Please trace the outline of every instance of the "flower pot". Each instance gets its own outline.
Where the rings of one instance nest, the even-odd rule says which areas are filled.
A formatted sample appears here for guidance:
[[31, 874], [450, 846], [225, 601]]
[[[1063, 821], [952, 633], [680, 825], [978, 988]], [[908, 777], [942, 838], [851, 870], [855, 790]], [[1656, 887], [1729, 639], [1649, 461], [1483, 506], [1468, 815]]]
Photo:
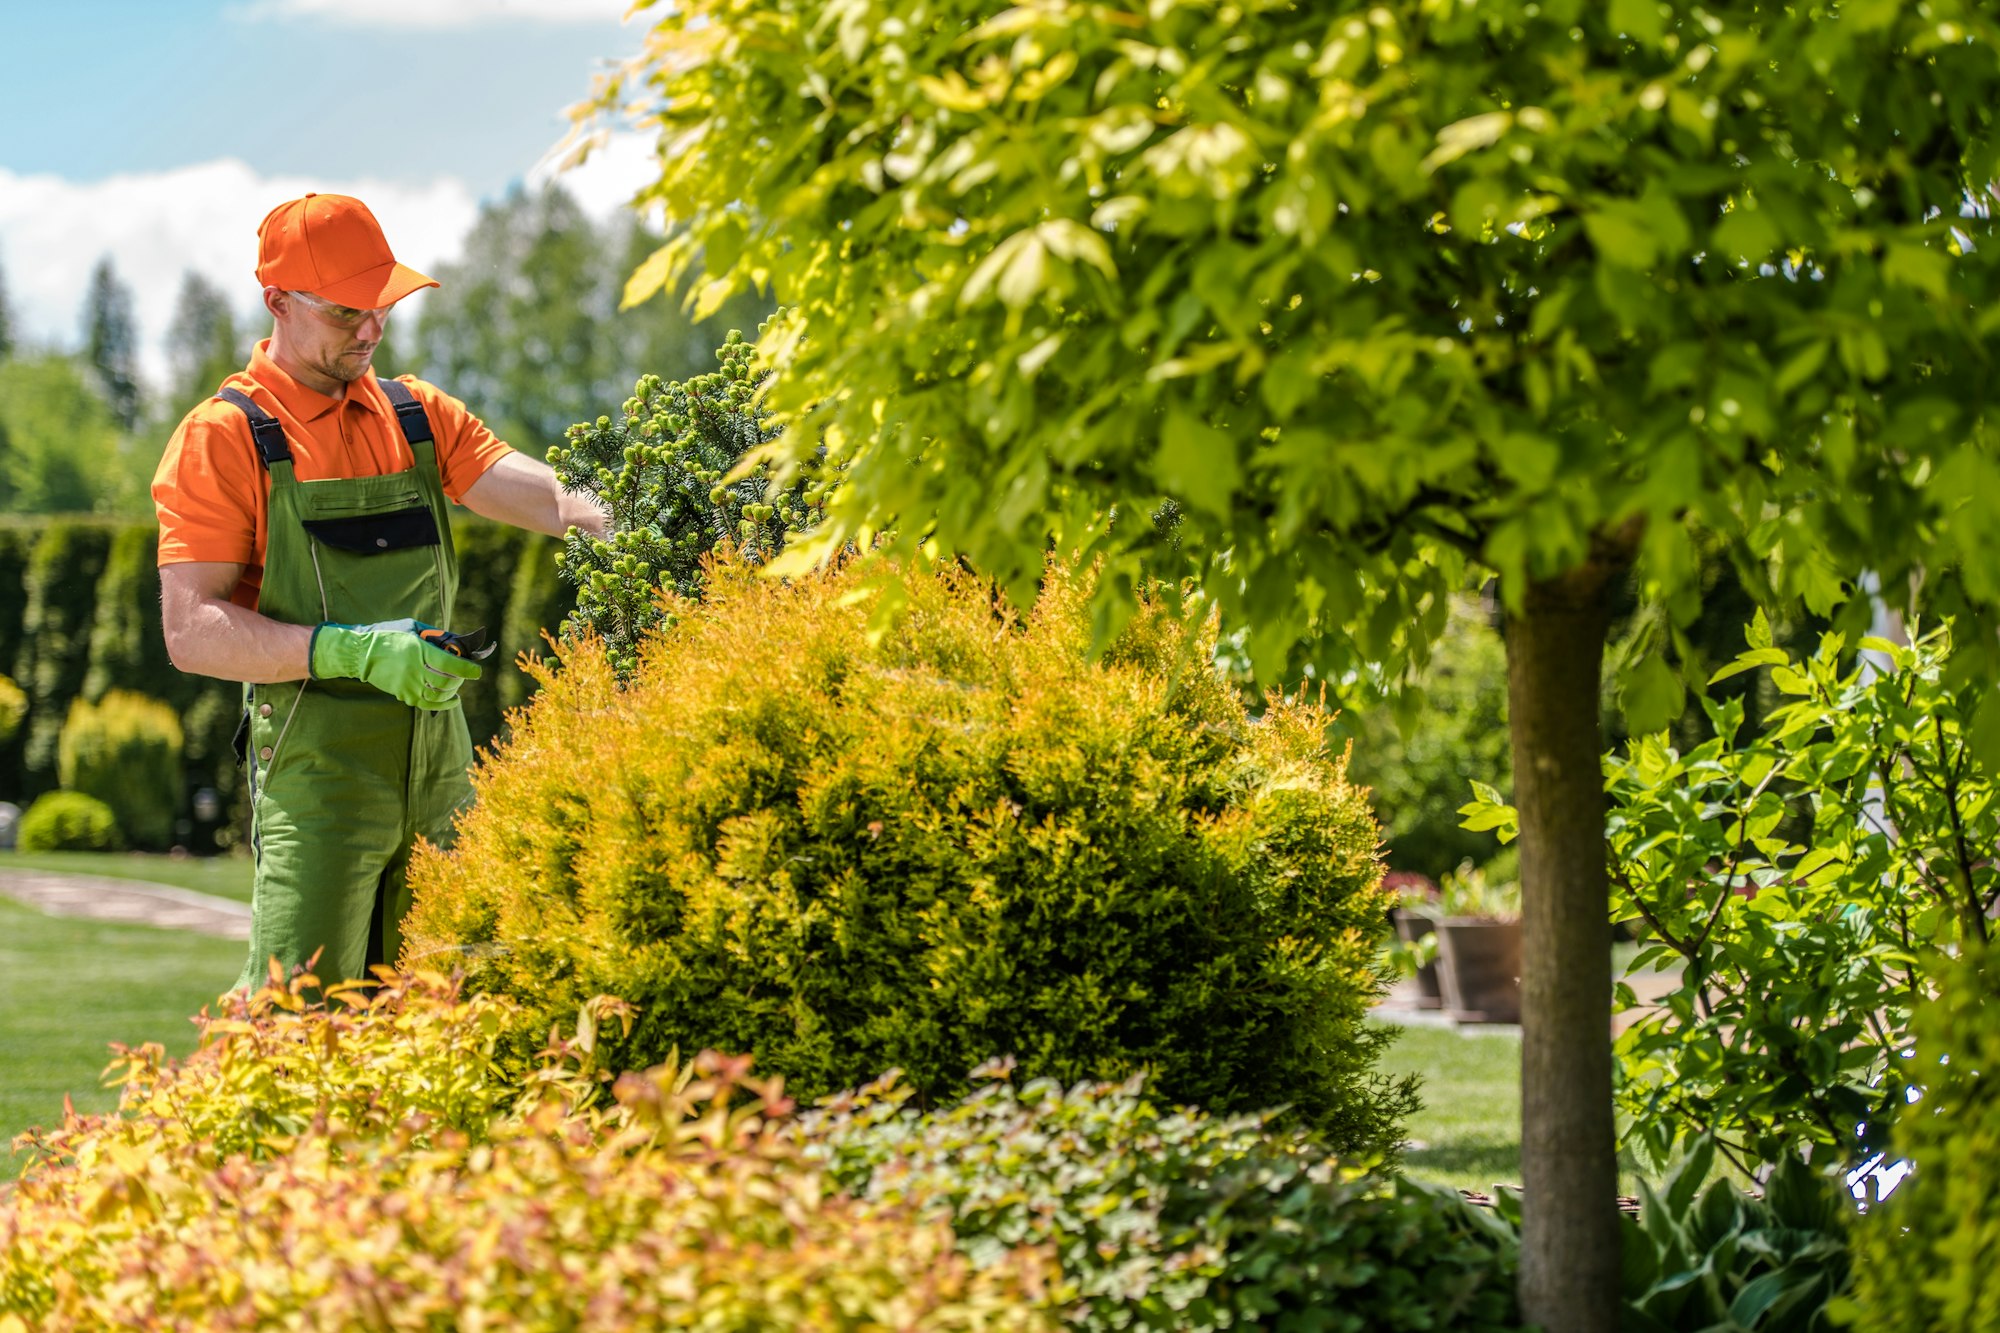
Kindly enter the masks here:
[[[1413, 944], [1434, 931], [1435, 921], [1431, 916], [1404, 908], [1396, 908], [1391, 915], [1397, 938], [1406, 944]], [[1436, 960], [1421, 966], [1414, 975], [1417, 990], [1416, 1003], [1419, 1008], [1434, 1009], [1443, 1005]]]
[[1520, 1018], [1521, 927], [1519, 920], [1503, 921], [1471, 917], [1448, 917], [1435, 922], [1439, 941], [1438, 968], [1444, 1006], [1454, 1020], [1467, 1023], [1497, 1022], [1516, 1023]]

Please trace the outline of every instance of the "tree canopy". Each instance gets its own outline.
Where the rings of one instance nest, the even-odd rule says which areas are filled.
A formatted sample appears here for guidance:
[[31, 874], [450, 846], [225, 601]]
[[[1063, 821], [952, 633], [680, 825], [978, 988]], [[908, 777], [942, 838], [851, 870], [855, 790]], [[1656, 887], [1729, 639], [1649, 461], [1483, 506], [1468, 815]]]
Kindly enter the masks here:
[[[1102, 624], [1120, 620], [1147, 574], [1194, 575], [1268, 679], [1370, 664], [1390, 675], [1422, 662], [1470, 566], [1496, 573], [1509, 618], [1510, 721], [1526, 890], [1523, 1297], [1529, 1317], [1552, 1329], [1605, 1329], [1616, 1323], [1602, 809], [1595, 710], [1606, 588], [1631, 568], [1678, 622], [1697, 609], [1700, 540], [1729, 553], [1760, 597], [1863, 620], [1862, 571], [1942, 612], [1988, 620], [2000, 599], [1988, 346], [2000, 319], [1988, 185], [2000, 172], [2000, 28], [1970, 0], [1817, 3], [1522, 0], [1303, 5], [1287, 0], [1042, 0], [998, 12], [972, 0], [688, 0], [660, 18], [643, 53], [599, 86], [598, 111], [640, 114], [660, 135], [655, 201], [675, 231], [627, 288], [632, 300], [692, 276], [700, 307], [755, 285], [788, 307], [762, 338], [782, 457], [841, 465], [819, 552], [888, 528], [897, 544], [967, 557], [1026, 597], [1051, 543], [1104, 559]], [[1623, 693], [1636, 730], [1676, 712], [1680, 688], [1657, 653], [1637, 653]], [[1954, 667], [1968, 682], [1994, 662], [1988, 633]], [[1976, 728], [2000, 749], [2000, 710], [1988, 703]]]
[[1729, 534], [1769, 565], [1776, 590], [1830, 610], [1864, 566], [1895, 587], [1921, 563], [1986, 602], [2000, 584], [1988, 520], [1993, 464], [1984, 435], [1985, 341], [2000, 319], [1990, 264], [1964, 242], [1990, 232], [1983, 186], [1996, 173], [1994, 25], [1984, 11], [1952, 0], [1917, 9], [1882, 0], [1826, 6], [1517, 3], [1300, 6], [1273, 2], [987, 6], [879, 0], [844, 5], [681, 5], [600, 103], [643, 98], [662, 136], [661, 176], [648, 195], [684, 230], [634, 277], [634, 298], [696, 267], [710, 294], [756, 283], [791, 308], [765, 341], [793, 457], [821, 444], [853, 466], [823, 534], [829, 547], [890, 519], [1022, 585], [1052, 537], [1136, 572], [1160, 544], [1145, 516], [1178, 505], [1177, 543], [1274, 676], [1311, 661], [1403, 659], [1439, 628], [1466, 555], [1498, 571], [1511, 601], [1530, 579], [1577, 563], [1606, 533], [1641, 532], [1639, 558], [1664, 590], [1685, 586], [1696, 566], [1686, 520]]

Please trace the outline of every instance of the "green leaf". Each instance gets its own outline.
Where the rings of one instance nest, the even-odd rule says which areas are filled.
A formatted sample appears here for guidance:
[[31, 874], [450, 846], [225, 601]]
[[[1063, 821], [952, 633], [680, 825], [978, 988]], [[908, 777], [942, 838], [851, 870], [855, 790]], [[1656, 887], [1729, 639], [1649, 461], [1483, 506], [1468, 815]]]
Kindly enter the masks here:
[[1657, 45], [1665, 34], [1665, 22], [1659, 0], [1611, 0], [1608, 12], [1609, 21], [1614, 30], [1620, 31], [1645, 44]]
[[1226, 518], [1241, 475], [1234, 439], [1199, 419], [1190, 409], [1176, 403], [1169, 411], [1161, 429], [1160, 443], [1154, 458], [1154, 469], [1169, 494], [1186, 505]]
[[1646, 212], [1637, 201], [1612, 199], [1601, 202], [1583, 216], [1585, 229], [1595, 249], [1607, 261], [1634, 269], [1649, 269], [1658, 258], [1660, 245]]
[[1760, 605], [1755, 610], [1752, 618], [1745, 631], [1746, 644], [1753, 649], [1770, 648], [1773, 643], [1772, 632], [1764, 609]]
[[1707, 680], [1710, 685], [1745, 672], [1767, 666], [1788, 666], [1792, 658], [1785, 650], [1774, 648], [1762, 648], [1748, 651], [1740, 655], [1730, 663], [1716, 670]]
[[1649, 654], [1626, 672], [1621, 683], [1620, 700], [1630, 731], [1636, 734], [1646, 734], [1662, 729], [1679, 716], [1685, 702], [1685, 688], [1680, 679], [1659, 654]]
[[1713, 232], [1711, 244], [1714, 251], [1728, 261], [1755, 266], [1768, 260], [1781, 243], [1782, 238], [1774, 222], [1761, 210], [1746, 207], [1739, 204], [1719, 222]]
[[1936, 299], [1943, 299], [1947, 293], [1947, 283], [1951, 267], [1951, 260], [1941, 252], [1917, 245], [1890, 243], [1881, 264], [1882, 278], [1889, 283], [1916, 287]]
[[1800, 1277], [1784, 1271], [1766, 1273], [1744, 1285], [1730, 1305], [1729, 1316], [1737, 1324], [1745, 1328], [1753, 1328], [1764, 1315], [1787, 1291], [1789, 1287], [1801, 1281]]

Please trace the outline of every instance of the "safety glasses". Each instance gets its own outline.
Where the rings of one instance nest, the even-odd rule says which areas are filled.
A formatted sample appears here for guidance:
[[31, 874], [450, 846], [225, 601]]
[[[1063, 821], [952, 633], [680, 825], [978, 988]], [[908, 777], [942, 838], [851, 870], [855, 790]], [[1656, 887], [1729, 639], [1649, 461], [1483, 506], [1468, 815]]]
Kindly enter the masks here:
[[335, 327], [347, 330], [355, 329], [371, 317], [386, 318], [391, 308], [367, 309], [356, 309], [328, 302], [310, 293], [294, 290], [288, 294], [299, 300], [313, 310], [318, 317]]

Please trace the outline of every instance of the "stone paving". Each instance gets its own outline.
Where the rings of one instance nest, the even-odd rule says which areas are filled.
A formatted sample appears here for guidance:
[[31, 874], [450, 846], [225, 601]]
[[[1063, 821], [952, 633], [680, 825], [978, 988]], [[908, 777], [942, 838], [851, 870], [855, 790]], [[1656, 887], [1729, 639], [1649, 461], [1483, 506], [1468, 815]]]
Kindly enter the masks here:
[[0, 895], [36, 908], [48, 914], [191, 931], [228, 939], [248, 940], [251, 916], [249, 904], [181, 888], [106, 877], [17, 869], [0, 869]]

